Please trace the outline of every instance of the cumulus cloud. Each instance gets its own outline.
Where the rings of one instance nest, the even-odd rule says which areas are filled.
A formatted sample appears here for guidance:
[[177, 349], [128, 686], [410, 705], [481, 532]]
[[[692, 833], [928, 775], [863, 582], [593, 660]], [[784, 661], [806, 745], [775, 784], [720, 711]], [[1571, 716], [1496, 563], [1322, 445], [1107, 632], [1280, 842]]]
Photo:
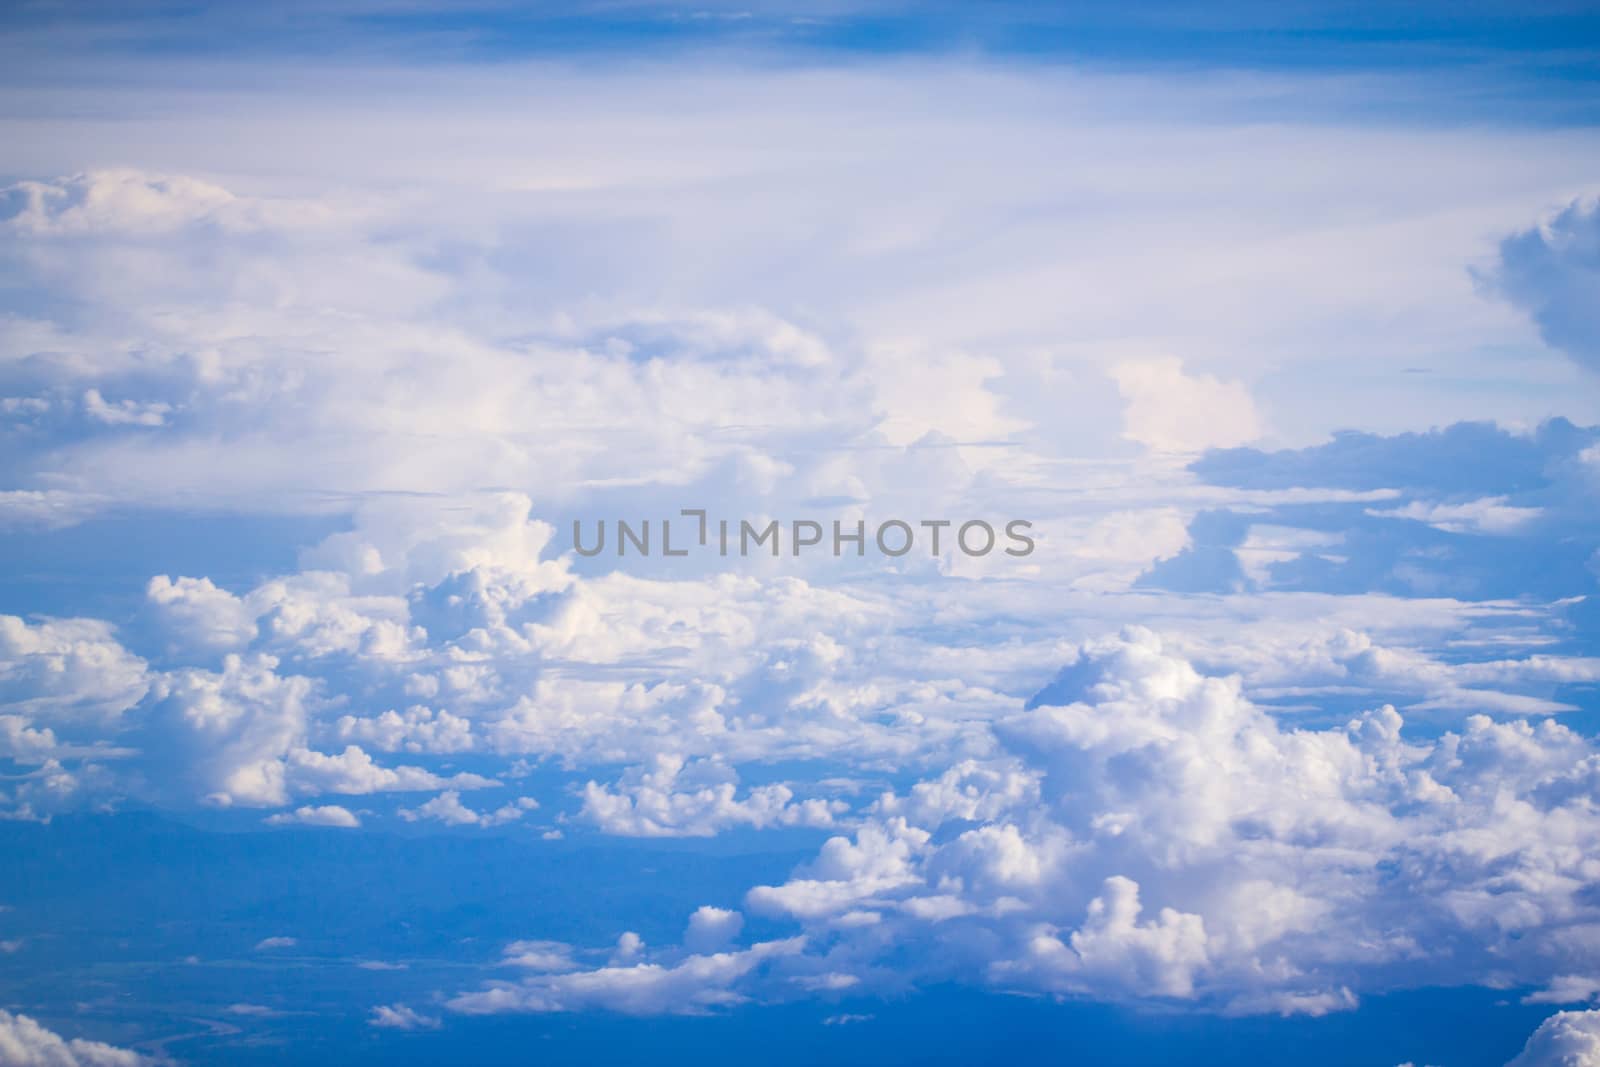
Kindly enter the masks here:
[[783, 940], [758, 943], [747, 949], [701, 955], [692, 954], [671, 965], [652, 962], [608, 965], [599, 969], [531, 977], [516, 983], [494, 983], [482, 991], [460, 994], [446, 1003], [451, 1010], [465, 1014], [494, 1014], [512, 1012], [543, 1013], [601, 1009], [630, 1015], [699, 1014], [740, 1003], [746, 998], [731, 987], [768, 963], [801, 953], [805, 943], [803, 937]]
[[836, 815], [849, 809], [846, 803], [815, 798], [796, 802], [792, 790], [780, 784], [751, 788], [746, 797], [737, 798], [737, 775], [730, 766], [703, 761], [691, 764], [676, 755], [660, 754], [649, 769], [636, 768], [625, 775], [617, 791], [590, 781], [583, 789], [583, 814], [607, 832], [625, 836], [709, 836], [725, 828], [744, 825], [758, 829], [774, 826], [831, 826]]
[[286, 804], [293, 796], [486, 788], [498, 783], [468, 772], [444, 776], [413, 766], [384, 767], [358, 746], [350, 744], [334, 754], [306, 747], [315, 695], [311, 678], [280, 674], [276, 657], [257, 654], [246, 657], [228, 654], [219, 673], [196, 668], [162, 674], [153, 688], [155, 705], [144, 735], [159, 744], [176, 745], [181, 762], [174, 770], [195, 789], [194, 797], [218, 805], [271, 806]]
[[1248, 390], [1240, 383], [1223, 381], [1209, 375], [1187, 373], [1180, 359], [1169, 358], [1123, 362], [1110, 371], [1125, 401], [1124, 436], [1156, 451], [1191, 452], [1213, 447], [1226, 447], [1253, 440], [1262, 433], [1259, 418]]
[[94, 619], [46, 619], [32, 624], [12, 615], [0, 615], [0, 693], [10, 710], [24, 712], [50, 725], [86, 719], [105, 721], [115, 719], [143, 697], [149, 684], [145, 661], [131, 654], [117, 641], [112, 625]]
[[927, 923], [942, 924], [945, 942], [972, 953], [951, 967], [979, 968], [999, 987], [1110, 997], [1194, 999], [1231, 1011], [1317, 1014], [1354, 1007], [1360, 989], [1420, 979], [1541, 982], [1581, 964], [1584, 953], [1573, 933], [1600, 928], [1600, 916], [1586, 895], [1600, 834], [1590, 795], [1594, 744], [1557, 723], [1497, 722], [1481, 715], [1431, 741], [1404, 736], [1402, 716], [1387, 706], [1324, 730], [1284, 728], [1242, 696], [1236, 679], [1205, 677], [1143, 630], [1112, 640], [1094, 643], [1025, 711], [995, 725], [1008, 759], [973, 787], [1000, 786], [1003, 799], [982, 811], [974, 802], [952, 809], [887, 798], [851, 838], [835, 837], [787, 883], [752, 888], [746, 902], [754, 912], [796, 919], [808, 932], [870, 930], [855, 946], [862, 976], [884, 940], [921, 942]]
[[66, 1039], [42, 1026], [29, 1016], [0, 1010], [0, 1063], [10, 1067], [135, 1067], [153, 1062], [132, 1051], [99, 1042], [80, 1039]]
[[370, 1026], [381, 1029], [390, 1029], [406, 1031], [437, 1029], [442, 1025], [441, 1020], [436, 1017], [424, 1015], [405, 1005], [378, 1005], [371, 1010], [369, 1021]]
[[154, 614], [168, 634], [209, 651], [230, 651], [246, 647], [256, 636], [256, 621], [242, 600], [205, 578], [179, 577], [175, 580], [167, 575], [158, 575], [151, 578], [146, 588], [146, 596]]
[[1083, 992], [1101, 988], [1138, 989], [1155, 996], [1186, 998], [1193, 995], [1195, 972], [1209, 963], [1203, 918], [1164, 907], [1159, 914], [1142, 923], [1138, 884], [1120, 875], [1106, 879], [1102, 894], [1090, 901], [1083, 924], [1071, 934], [1067, 943], [1041, 932], [1027, 946], [1027, 957], [1016, 962], [1046, 986]]
[[476, 811], [463, 804], [458, 791], [448, 790], [415, 808], [400, 810], [400, 816], [408, 821], [432, 820], [453, 826], [490, 827], [520, 820], [529, 812], [537, 808], [537, 803], [533, 798], [523, 797], [492, 811]]
[[1600, 1064], [1600, 1011], [1558, 1013], [1545, 1021], [1528, 1040], [1523, 1050], [1507, 1067], [1595, 1067]]
[[699, 908], [691, 915], [684, 938], [684, 945], [693, 952], [704, 952], [719, 949], [737, 938], [744, 925], [744, 918], [739, 912], [706, 905]]
[[534, 971], [551, 972], [577, 970], [579, 965], [573, 959], [573, 946], [561, 942], [538, 940], [523, 940], [510, 943], [504, 950], [503, 963]]
[[346, 808], [336, 805], [308, 806], [299, 807], [291, 812], [280, 813], [267, 817], [264, 821], [272, 825], [282, 825], [297, 824], [328, 827], [355, 828], [360, 826], [360, 819]]
[[[1479, 422], [1410, 435], [1342, 434], [1324, 445], [1274, 452], [1238, 447], [1263, 435], [1268, 413], [1252, 396], [1265, 315], [1301, 330], [1308, 310], [1279, 279], [1335, 250], [1312, 241], [1256, 274], [1246, 324], [1189, 359], [1104, 359], [1055, 328], [1091, 315], [1095, 334], [1213, 322], [1227, 293], [1196, 295], [1192, 263], [1127, 252], [1121, 225], [1080, 264], [1034, 272], [1017, 256], [977, 288], [934, 277], [915, 301], [850, 278], [851, 329], [791, 320], [738, 299], [752, 262], [786, 245], [758, 227], [726, 265], [697, 260], [718, 285], [663, 308], [626, 287], [528, 309], [528, 262], [502, 267], [505, 225], [548, 225], [539, 191], [479, 198], [419, 189], [406, 204], [307, 202], [170, 174], [117, 170], [25, 183], [10, 190], [8, 269], [51, 294], [33, 319], [0, 322], [10, 487], [0, 514], [59, 525], [122, 506], [261, 510], [348, 520], [271, 577], [158, 573], [130, 623], [0, 616], [0, 753], [25, 769], [4, 781], [0, 809], [18, 818], [122, 798], [247, 808], [270, 823], [353, 827], [395, 817], [469, 830], [524, 820], [534, 800], [464, 802], [498, 775], [571, 773], [586, 786], [563, 806], [600, 833], [653, 838], [807, 826], [835, 834], [787, 879], [748, 888], [743, 911], [804, 935], [739, 948], [744, 912], [707, 906], [690, 916], [681, 947], [626, 936], [592, 956], [561, 942], [515, 942], [498, 962], [528, 976], [457, 996], [451, 1011], [705, 1011], [752, 996], [831, 995], [954, 976], [1006, 989], [1120, 999], [1157, 998], [1238, 1013], [1315, 1014], [1352, 1009], [1366, 990], [1439, 979], [1531, 983], [1550, 999], [1581, 993], [1593, 930], [1595, 746], [1570, 727], [1515, 717], [1567, 711], [1600, 673], [1578, 644], [1595, 573], [1596, 433], [1556, 419], [1526, 433]], [[984, 572], [941, 558], [823, 573], [785, 559], [718, 573], [580, 562], [565, 551], [558, 517], [687, 503], [780, 512], [1044, 508], [1038, 569]], [[1585, 209], [1504, 253], [1504, 288], [1579, 358]], [[994, 194], [960, 176], [919, 209], [896, 180], [846, 227], [879, 276], [893, 259], [938, 273], [924, 242]], [[639, 199], [666, 233], [697, 232], [693, 211], [741, 200], [662, 159], [674, 195]], [[1008, 340], [1063, 291], [1097, 292], [1033, 340]], [[1124, 618], [1157, 619], [1170, 637], [1082, 638]], [[610, 234], [616, 218], [563, 197], [562, 224]], [[437, 794], [358, 815], [330, 799], [396, 792]], [[397, 1004], [373, 1008], [372, 1025], [414, 1029], [437, 1021]], [[1365, 237], [1357, 275], [1413, 244]], [[1088, 180], [1098, 196], [1156, 170], [1132, 166]], [[440, 266], [443, 232], [477, 268], [465, 279]], [[1226, 181], [1196, 183], [1196, 197], [1257, 174], [1255, 146]], [[1017, 167], [1006, 195], [1061, 193]], [[1136, 462], [1103, 461], [1119, 433], [1145, 450]], [[1225, 243], [1211, 234], [1192, 262], [1210, 265]], [[1435, 325], [1445, 333], [1470, 310], [1452, 302]], [[1097, 285], [1120, 269], [1132, 298]], [[1185, 470], [1167, 454], [1213, 449]], [[471, 753], [470, 773], [438, 759]], [[1442, 218], [1433, 181], [1423, 212]]]
[[373, 718], [362, 718], [348, 715], [340, 717], [335, 726], [339, 738], [365, 742], [384, 752], [404, 751], [414, 753], [446, 754], [470, 751], [475, 746], [470, 720], [442, 709], [436, 711], [424, 706], [414, 705], [401, 712], [388, 710]]

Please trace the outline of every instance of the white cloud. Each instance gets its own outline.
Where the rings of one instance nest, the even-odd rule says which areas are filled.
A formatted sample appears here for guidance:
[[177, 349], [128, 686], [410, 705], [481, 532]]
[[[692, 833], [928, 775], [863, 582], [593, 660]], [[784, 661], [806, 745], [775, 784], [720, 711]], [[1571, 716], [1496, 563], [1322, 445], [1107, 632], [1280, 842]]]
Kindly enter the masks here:
[[579, 967], [573, 959], [573, 947], [562, 942], [535, 940], [520, 940], [507, 945], [503, 954], [503, 963], [534, 971], [553, 972], [575, 970]]
[[1573, 974], [1554, 976], [1546, 988], [1529, 994], [1522, 998], [1524, 1003], [1573, 1004], [1600, 998], [1600, 978]]
[[1507, 1067], [1600, 1067], [1600, 1011], [1561, 1012], [1544, 1021], [1529, 1039], [1523, 1050]]
[[495, 983], [480, 992], [459, 994], [448, 1002], [449, 1009], [466, 1014], [494, 1014], [512, 1012], [544, 1013], [601, 1009], [631, 1015], [678, 1014], [703, 1014], [713, 1009], [738, 1004], [746, 998], [733, 990], [734, 984], [771, 961], [795, 955], [804, 949], [804, 938], [759, 943], [739, 951], [687, 956], [671, 966], [649, 962], [607, 966], [594, 970], [530, 977], [518, 983]]
[[236, 198], [220, 187], [187, 176], [157, 177], [130, 170], [104, 170], [77, 175], [59, 182], [21, 182], [6, 191], [20, 193], [24, 207], [7, 221], [11, 229], [41, 235], [100, 233], [151, 236], [216, 217], [234, 204]]
[[446, 710], [436, 710], [414, 704], [403, 712], [388, 710], [373, 718], [361, 718], [349, 715], [341, 716], [335, 726], [340, 740], [354, 740], [366, 742], [385, 752], [404, 751], [414, 753], [448, 754], [469, 751], [474, 748], [471, 722]]
[[10, 1067], [135, 1067], [153, 1062], [135, 1052], [99, 1042], [80, 1039], [65, 1039], [42, 1026], [29, 1016], [0, 1010], [0, 1063]]
[[1179, 359], [1168, 358], [1120, 362], [1110, 371], [1125, 402], [1123, 435], [1155, 451], [1184, 452], [1243, 444], [1261, 436], [1262, 428], [1249, 392], [1241, 383], [1223, 381], [1209, 375], [1187, 373]]
[[442, 1025], [438, 1017], [426, 1016], [405, 1005], [378, 1005], [371, 1010], [369, 1026], [382, 1029], [393, 1029], [405, 1031], [436, 1029]]
[[737, 775], [730, 766], [705, 762], [689, 763], [679, 756], [659, 754], [650, 769], [636, 768], [625, 774], [617, 792], [591, 781], [584, 788], [583, 814], [607, 832], [624, 836], [710, 836], [727, 827], [747, 826], [759, 829], [774, 826], [832, 826], [836, 815], [849, 809], [843, 802], [812, 799], [795, 802], [792, 790], [782, 785], [756, 786], [742, 800], [737, 797]]
[[1359, 998], [1348, 988], [1342, 987], [1336, 990], [1306, 993], [1272, 992], [1241, 995], [1226, 1005], [1225, 1013], [1233, 1015], [1251, 1015], [1276, 1014], [1283, 1017], [1303, 1016], [1318, 1017], [1336, 1012], [1353, 1011], [1359, 1007]]
[[866, 929], [853, 972], [866, 977], [885, 940], [911, 945], [929, 938], [927, 923], [957, 924], [975, 931], [945, 942], [983, 947], [968, 959], [924, 962], [931, 974], [982, 968], [995, 986], [1116, 998], [1195, 998], [1225, 1011], [1317, 1014], [1354, 1007], [1358, 993], [1399, 973], [1483, 982], [1545, 982], [1583, 963], [1584, 951], [1565, 931], [1600, 922], [1585, 893], [1600, 832], [1587, 798], [1597, 756], [1592, 742], [1556, 723], [1497, 722], [1480, 715], [1431, 742], [1402, 737], [1402, 716], [1387, 706], [1328, 729], [1287, 729], [1242, 697], [1236, 680], [1208, 678], [1166, 651], [1151, 632], [1134, 630], [1115, 640], [1090, 643], [1034, 709], [996, 724], [1009, 758], [981, 776], [965, 771], [958, 804], [925, 802], [952, 792], [949, 778], [934, 781], [923, 803], [888, 797], [852, 838], [834, 838], [785, 884], [752, 888], [746, 904], [761, 914], [790, 917], [808, 931]]
[[[1508, 390], [1499, 355], [1526, 331], [1464, 286], [1459, 265], [1483, 238], [1593, 171], [1598, 145], [1586, 131], [1374, 131], [1334, 121], [1312, 130], [1254, 123], [1229, 110], [1309, 90], [1272, 77], [1249, 86], [973, 70], [904, 69], [890, 94], [875, 73], [706, 70], [710, 111], [644, 74], [600, 82], [576, 72], [438, 73], [438, 101], [403, 133], [370, 118], [389, 105], [367, 74], [350, 73], [335, 115], [304, 94], [264, 95], [243, 112], [196, 91], [182, 137], [152, 136], [141, 92], [81, 142], [150, 168], [88, 173], [58, 138], [20, 137], [16, 170], [70, 176], [16, 186], [5, 263], [33, 310], [0, 323], [0, 368], [26, 368], [3, 515], [61, 524], [122, 505], [349, 516], [347, 528], [303, 552], [299, 569], [247, 588], [222, 575], [150, 577], [137, 634], [91, 620], [0, 619], [0, 742], [30, 777], [6, 782], [1, 808], [36, 819], [85, 797], [281, 808], [268, 821], [351, 825], [357, 816], [326, 798], [426, 790], [401, 817], [473, 828], [522, 820], [534, 802], [467, 806], [497, 759], [590, 777], [576, 813], [605, 833], [660, 837], [808, 825], [839, 831], [793, 878], [747, 894], [749, 911], [839, 941], [827, 965], [798, 949], [769, 957], [785, 989], [874, 988], [879, 950], [915, 956], [935, 926], [958, 945], [950, 969], [1000, 985], [1111, 997], [1166, 996], [1243, 1012], [1338, 1011], [1400, 969], [1547, 984], [1584, 966], [1552, 931], [1597, 921], [1579, 887], [1593, 883], [1592, 742], [1562, 728], [1466, 716], [1558, 712], [1595, 664], [1547, 646], [1566, 609], [1517, 591], [1502, 601], [1285, 594], [1199, 600], [1128, 588], [1135, 576], [1187, 549], [1198, 512], [1254, 508], [1240, 542], [1240, 588], [1268, 588], [1283, 564], [1336, 567], [1363, 539], [1301, 529], [1275, 509], [1367, 502], [1393, 526], [1454, 535], [1532, 536], [1584, 503], [1577, 474], [1531, 500], [1491, 488], [1201, 484], [1170, 455], [1280, 433], [1310, 438], [1355, 416], [1375, 424], [1545, 412], [1565, 380], [1531, 355], [1527, 384]], [[1036, 570], [983, 570], [929, 557], [893, 573], [773, 564], [614, 573], [564, 557], [560, 517], [686, 503], [758, 512], [1040, 511]], [[691, 918], [683, 955], [638, 946], [596, 972], [531, 943], [506, 962], [560, 976], [493, 995], [526, 1010], [706, 1008], [747, 994], [738, 913], [706, 908]], [[1440, 572], [1465, 568], [1412, 554], [1369, 572], [1433, 594]], [[1022, 712], [1023, 697], [1065, 660], [1067, 703]], [[1078, 642], [1129, 617], [1159, 622], [1170, 638]], [[1545, 228], [1539, 253], [1578, 280], [1572, 231]], [[1386, 166], [1332, 183], [1307, 158], [1384, 158]], [[1451, 388], [1393, 375], [1447, 353]], [[496, 103], [515, 80], [518, 98], [570, 101], [561, 116]], [[1430, 473], [1471, 467], [1483, 449], [1462, 447], [1422, 465]], [[429, 757], [468, 752], [483, 774], [447, 774]], [[290, 119], [315, 154], [262, 134]], [[1378, 709], [1331, 728], [1326, 709], [1355, 702]], [[585, 256], [522, 238], [557, 227]], [[1062, 99], [1120, 101], [1105, 114], [1061, 107]], [[849, 804], [811, 773], [855, 781]], [[891, 771], [920, 780], [872, 800]], [[678, 282], [667, 307], [655, 282], [669, 266]], [[469, 98], [482, 126], [450, 117]], [[626, 148], [596, 160], [593, 137]], [[1124, 437], [1151, 453], [1123, 463]]]
[[1015, 964], [1006, 966], [1001, 973], [1012, 974], [1013, 967], [1030, 971], [1032, 979], [1047, 988], [1082, 992], [1104, 989], [1140, 990], [1155, 996], [1186, 998], [1193, 995], [1195, 973], [1209, 962], [1203, 918], [1166, 908], [1146, 922], [1140, 922], [1141, 908], [1138, 883], [1118, 875], [1107, 879], [1102, 893], [1089, 903], [1086, 919], [1065, 943], [1045, 932], [1031, 938], [1024, 957]]
[[1539, 518], [1543, 509], [1508, 505], [1506, 497], [1490, 497], [1459, 504], [1427, 503], [1414, 501], [1400, 508], [1385, 510], [1373, 509], [1368, 512], [1373, 515], [1414, 519], [1448, 532], [1478, 532], [1500, 534], [1516, 532]]
[[33, 624], [15, 616], [0, 614], [0, 694], [10, 710], [29, 714], [51, 725], [85, 719], [105, 721], [115, 719], [143, 697], [149, 684], [145, 662], [121, 647], [110, 624], [94, 619], [45, 619]]
[[92, 388], [85, 391], [83, 398], [84, 411], [92, 420], [111, 426], [134, 426], [157, 427], [165, 425], [171, 406], [161, 402], [138, 402], [130, 399], [108, 402], [97, 389]]
[[685, 947], [694, 952], [704, 952], [718, 950], [737, 938], [744, 925], [743, 917], [739, 912], [706, 905], [699, 908], [691, 915], [684, 938]]
[[492, 811], [476, 811], [463, 804], [458, 791], [448, 790], [413, 809], [400, 809], [399, 814], [408, 821], [433, 820], [453, 826], [467, 826], [490, 827], [520, 820], [530, 811], [537, 808], [537, 802], [533, 798], [523, 797]]
[[371, 756], [355, 745], [349, 745], [339, 754], [327, 754], [297, 747], [287, 753], [286, 771], [292, 790], [317, 795], [332, 793], [354, 795], [393, 791], [425, 791], [451, 787], [456, 791], [498, 787], [499, 783], [482, 776], [465, 772], [443, 776], [412, 766], [384, 767], [377, 764]]
[[272, 825], [301, 824], [315, 826], [347, 828], [357, 828], [361, 825], [358, 817], [346, 808], [335, 805], [303, 806], [291, 812], [280, 813], [267, 817], [264, 821]]
[[175, 580], [165, 574], [151, 577], [146, 589], [146, 597], [155, 615], [167, 631], [184, 642], [211, 651], [221, 652], [242, 649], [256, 637], [256, 621], [243, 601], [205, 578], [179, 577]]
[[37, 729], [31, 727], [22, 715], [0, 715], [0, 755], [19, 763], [32, 764], [43, 764], [58, 750], [58, 742], [53, 732], [47, 728]]
[[316, 702], [311, 678], [279, 674], [277, 658], [259, 654], [244, 656], [231, 653], [224, 657], [221, 673], [191, 668], [161, 675], [152, 690], [157, 703], [151, 726], [180, 762], [176, 770], [194, 785], [195, 797], [217, 805], [274, 806], [286, 804], [293, 796], [488, 788], [498, 783], [470, 772], [444, 776], [414, 766], [383, 767], [357, 745], [347, 745], [338, 753], [323, 753], [305, 744]]

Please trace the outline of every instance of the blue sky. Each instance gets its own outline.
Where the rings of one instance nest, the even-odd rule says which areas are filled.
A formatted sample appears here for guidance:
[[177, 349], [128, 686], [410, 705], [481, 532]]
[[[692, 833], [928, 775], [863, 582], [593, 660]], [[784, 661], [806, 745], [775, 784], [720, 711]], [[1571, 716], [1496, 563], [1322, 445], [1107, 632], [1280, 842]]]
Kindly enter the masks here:
[[[1600, 129], [1596, 19], [1586, 5], [539, 5], [10, 4], [0, 16], [0, 997], [0, 1065], [334, 1063], [1200, 1063], [1600, 1065]], [[684, 508], [780, 530], [779, 553], [617, 554], [617, 520], [691, 530]], [[1030, 522], [1030, 553], [968, 552], [958, 528]], [[863, 552], [794, 548], [800, 525], [862, 523]], [[871, 543], [895, 519], [918, 538], [903, 556]], [[574, 552], [574, 523], [613, 534], [599, 556]]]

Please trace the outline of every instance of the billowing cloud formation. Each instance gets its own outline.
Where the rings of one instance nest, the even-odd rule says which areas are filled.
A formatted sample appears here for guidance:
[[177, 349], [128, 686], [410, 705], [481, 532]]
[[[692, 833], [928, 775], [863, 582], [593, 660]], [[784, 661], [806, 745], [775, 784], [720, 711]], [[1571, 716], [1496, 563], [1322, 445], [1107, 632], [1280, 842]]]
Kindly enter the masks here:
[[[787, 884], [752, 889], [750, 908], [801, 920], [814, 940], [836, 932], [835, 962], [884, 940], [922, 941], [924, 924], [938, 924], [945, 944], [967, 948], [960, 968], [978, 970], [997, 986], [1105, 996], [1203, 998], [1240, 1010], [1319, 1011], [1355, 1005], [1350, 991], [1447, 977], [1532, 982], [1580, 966], [1600, 928], [1600, 914], [1587, 894], [1600, 841], [1593, 777], [1600, 749], [1557, 723], [1498, 723], [1480, 715], [1431, 742], [1407, 740], [1392, 707], [1363, 714], [1337, 730], [1288, 730], [1243, 698], [1235, 681], [1207, 678], [1165, 652], [1153, 634], [1135, 631], [1116, 641], [1090, 644], [1032, 710], [996, 723], [1005, 758], [995, 766], [1037, 781], [1038, 799], [998, 778], [969, 778], [969, 798], [983, 802], [995, 782], [1005, 793], [988, 811], [942, 811], [889, 794], [854, 837], [830, 840], [815, 863]], [[873, 935], [859, 942], [849, 931], [867, 921]]]
[[1529, 1039], [1524, 1051], [1507, 1067], [1600, 1067], [1600, 1011], [1558, 1013], [1543, 1023]]
[[7, 1067], [136, 1067], [152, 1062], [134, 1052], [103, 1043], [81, 1039], [65, 1039], [42, 1026], [29, 1016], [0, 1010], [0, 1063]]
[[591, 781], [585, 787], [583, 813], [608, 832], [625, 836], [709, 836], [725, 828], [744, 825], [759, 829], [771, 826], [829, 826], [847, 804], [814, 799], [793, 803], [793, 791], [782, 785], [756, 787], [745, 799], [736, 798], [736, 774], [728, 767], [702, 763], [687, 767], [681, 758], [661, 754], [649, 772], [629, 771], [617, 792]]
[[[834, 837], [787, 882], [750, 888], [747, 909], [803, 930], [766, 969], [743, 968], [740, 953], [703, 957], [669, 948], [629, 967], [577, 972], [563, 953], [560, 977], [497, 985], [453, 1000], [453, 1009], [472, 1012], [569, 1010], [577, 1002], [631, 1012], [679, 1010], [744, 995], [789, 996], [798, 990], [891, 988], [904, 980], [975, 980], [1000, 989], [1117, 999], [1185, 1001], [1232, 1013], [1319, 1014], [1356, 1008], [1361, 992], [1448, 982], [1542, 984], [1586, 967], [1600, 933], [1600, 913], [1588, 889], [1600, 875], [1600, 809], [1595, 793], [1600, 753], [1592, 741], [1548, 719], [1535, 723], [1476, 715], [1433, 739], [1406, 735], [1401, 715], [1386, 705], [1328, 729], [1289, 729], [1243, 696], [1237, 678], [1209, 678], [1166, 650], [1155, 634], [1135, 628], [1117, 638], [1090, 642], [1027, 709], [994, 721], [995, 750], [905, 790], [881, 795], [851, 835]], [[691, 920], [686, 946], [703, 947], [738, 930], [720, 909], [702, 909]], [[672, 1006], [655, 995], [668, 986], [684, 996]]]
[[[1480, 352], [1519, 336], [1460, 282], [1460, 257], [1507, 223], [1479, 207], [1487, 188], [1524, 218], [1597, 157], [1561, 130], [1521, 140], [1509, 171], [1498, 140], [1418, 138], [1366, 189], [1364, 172], [1304, 179], [1307, 142], [1261, 125], [1215, 125], [1181, 189], [1166, 177], [1173, 129], [1083, 127], [1056, 137], [1063, 96], [976, 74], [960, 91], [1014, 104], [998, 125], [927, 80], [931, 107], [862, 82], [771, 81], [758, 128], [798, 138], [753, 182], [737, 120], [639, 91], [626, 116], [533, 127], [501, 114], [494, 142], [407, 181], [384, 123], [361, 122], [319, 140], [381, 171], [381, 187], [311, 195], [327, 182], [198, 178], [152, 164], [26, 181], [9, 190], [0, 258], [25, 310], [0, 321], [0, 525], [7, 530], [92, 530], [131, 511], [268, 513], [327, 524], [266, 565], [153, 566], [136, 574], [137, 606], [20, 608], [0, 619], [0, 813], [17, 819], [126, 805], [211, 806], [251, 824], [665, 838], [783, 830], [822, 844], [801, 868], [689, 913], [681, 944], [513, 941], [493, 963], [522, 977], [463, 986], [449, 1012], [712, 1012], [749, 999], [868, 994], [952, 978], [995, 989], [1296, 1016], [1350, 1010], [1369, 992], [1448, 980], [1526, 986], [1551, 999], [1588, 990], [1596, 941], [1595, 742], [1552, 717], [1580, 709], [1600, 672], [1593, 648], [1600, 438], [1563, 419], [1524, 433], [1457, 417], [1545, 415], [1545, 393], [1481, 401], [1504, 371]], [[1011, 515], [1037, 519], [1039, 555], [1019, 563], [920, 553], [900, 561], [582, 561], [566, 550], [572, 517], [675, 514], [686, 504], [751, 516]], [[1581, 361], [1594, 210], [1577, 208], [1504, 246], [1499, 285]], [[1424, 434], [1349, 433], [1310, 448], [1244, 448], [1275, 430], [1300, 446], [1350, 416], [1450, 423]], [[1468, 367], [1456, 390], [1394, 384], [1400, 358]], [[441, 1016], [396, 1002], [371, 1009], [375, 1029], [433, 1029]], [[843, 104], [855, 117], [839, 153], [805, 142]], [[1327, 158], [1373, 158], [1363, 132], [1310, 145]], [[1326, 218], [1386, 218], [1384, 226], [1306, 224], [1308, 201]], [[641, 158], [595, 161], [593, 130]], [[537, 161], [496, 156], [509, 143], [539, 143]], [[1353, 396], [1324, 395], [1366, 375], [1385, 384]], [[907, 196], [906, 161], [923, 160], [924, 184]], [[274, 173], [312, 165], [281, 148]]]

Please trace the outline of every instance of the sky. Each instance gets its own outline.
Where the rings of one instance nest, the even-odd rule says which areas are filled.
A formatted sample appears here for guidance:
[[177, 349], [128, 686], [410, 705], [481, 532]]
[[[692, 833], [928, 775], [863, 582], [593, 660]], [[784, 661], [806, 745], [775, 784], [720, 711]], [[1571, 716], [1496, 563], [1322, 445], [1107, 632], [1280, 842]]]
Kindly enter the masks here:
[[0, 1067], [298, 1064], [1261, 1064], [1600, 1067], [1600, 21], [1586, 3], [1087, 5], [897, 3], [82, 3], [17, 1], [0, 12]]

